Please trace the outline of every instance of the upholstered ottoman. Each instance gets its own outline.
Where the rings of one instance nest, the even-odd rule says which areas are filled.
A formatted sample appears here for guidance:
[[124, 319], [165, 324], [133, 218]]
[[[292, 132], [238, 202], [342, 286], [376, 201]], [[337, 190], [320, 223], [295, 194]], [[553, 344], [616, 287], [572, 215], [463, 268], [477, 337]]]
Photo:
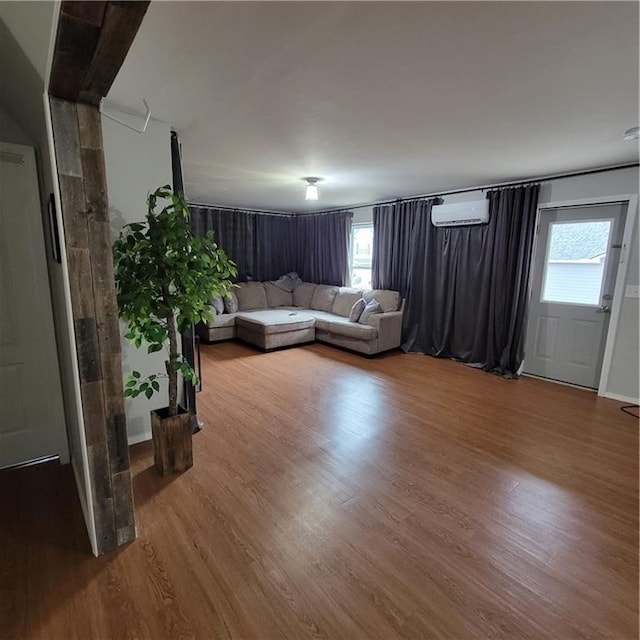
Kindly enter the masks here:
[[258, 310], [245, 313], [239, 312], [236, 316], [236, 336], [245, 341], [266, 350], [308, 342], [313, 342], [315, 338], [315, 319], [309, 315], [286, 309], [269, 309], [265, 310]]

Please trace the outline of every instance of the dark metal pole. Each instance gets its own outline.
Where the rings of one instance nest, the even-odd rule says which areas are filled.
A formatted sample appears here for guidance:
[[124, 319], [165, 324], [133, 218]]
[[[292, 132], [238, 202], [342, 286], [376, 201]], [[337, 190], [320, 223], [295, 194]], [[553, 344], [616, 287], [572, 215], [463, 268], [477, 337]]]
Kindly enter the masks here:
[[[174, 192], [184, 194], [184, 185], [183, 178], [180, 145], [177, 133], [172, 131], [171, 134], [171, 153], [173, 188]], [[201, 429], [201, 425], [198, 420], [196, 410], [196, 390], [194, 386], [190, 381], [184, 380], [183, 385], [184, 408], [188, 410], [192, 416], [192, 432], [195, 433]], [[195, 337], [194, 326], [181, 334], [181, 344], [182, 354], [191, 367], [195, 368]]]

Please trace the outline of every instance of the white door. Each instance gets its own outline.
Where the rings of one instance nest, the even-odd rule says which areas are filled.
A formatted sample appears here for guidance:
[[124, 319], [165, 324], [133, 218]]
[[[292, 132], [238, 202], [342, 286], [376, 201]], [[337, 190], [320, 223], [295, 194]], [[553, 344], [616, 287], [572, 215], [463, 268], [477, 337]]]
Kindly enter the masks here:
[[0, 142], [0, 469], [50, 455], [67, 456], [64, 417], [52, 313], [34, 152], [33, 148]]
[[601, 369], [624, 228], [627, 204], [605, 204], [585, 207], [572, 207], [544, 210], [540, 214], [536, 253], [532, 276], [532, 286], [523, 372], [590, 388], [597, 388]]

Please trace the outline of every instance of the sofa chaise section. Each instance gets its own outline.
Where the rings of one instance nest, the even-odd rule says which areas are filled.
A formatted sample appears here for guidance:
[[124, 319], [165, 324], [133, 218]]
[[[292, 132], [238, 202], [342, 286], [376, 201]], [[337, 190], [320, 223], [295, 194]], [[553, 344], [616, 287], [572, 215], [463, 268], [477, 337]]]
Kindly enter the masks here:
[[283, 347], [313, 342], [315, 338], [315, 320], [312, 316], [302, 312], [277, 308], [246, 312], [239, 312], [236, 316], [236, 336], [242, 340], [266, 350], [270, 350]]

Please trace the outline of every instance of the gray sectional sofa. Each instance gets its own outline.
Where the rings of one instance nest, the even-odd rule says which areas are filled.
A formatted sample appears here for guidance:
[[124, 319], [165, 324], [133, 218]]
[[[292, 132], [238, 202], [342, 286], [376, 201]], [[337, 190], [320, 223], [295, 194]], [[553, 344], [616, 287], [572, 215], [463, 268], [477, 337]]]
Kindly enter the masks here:
[[[239, 284], [235, 291], [238, 303], [238, 312], [214, 314], [208, 325], [200, 325], [197, 329], [200, 338], [209, 342], [238, 338], [266, 350], [297, 344], [319, 341], [345, 348], [367, 355], [373, 355], [400, 346], [404, 302], [397, 291], [377, 290], [364, 291], [352, 288], [306, 283], [299, 284], [292, 292], [287, 292], [270, 282], [249, 282]], [[367, 302], [376, 299], [383, 312], [373, 314], [363, 323], [350, 321], [349, 316], [353, 306], [362, 297]]]

